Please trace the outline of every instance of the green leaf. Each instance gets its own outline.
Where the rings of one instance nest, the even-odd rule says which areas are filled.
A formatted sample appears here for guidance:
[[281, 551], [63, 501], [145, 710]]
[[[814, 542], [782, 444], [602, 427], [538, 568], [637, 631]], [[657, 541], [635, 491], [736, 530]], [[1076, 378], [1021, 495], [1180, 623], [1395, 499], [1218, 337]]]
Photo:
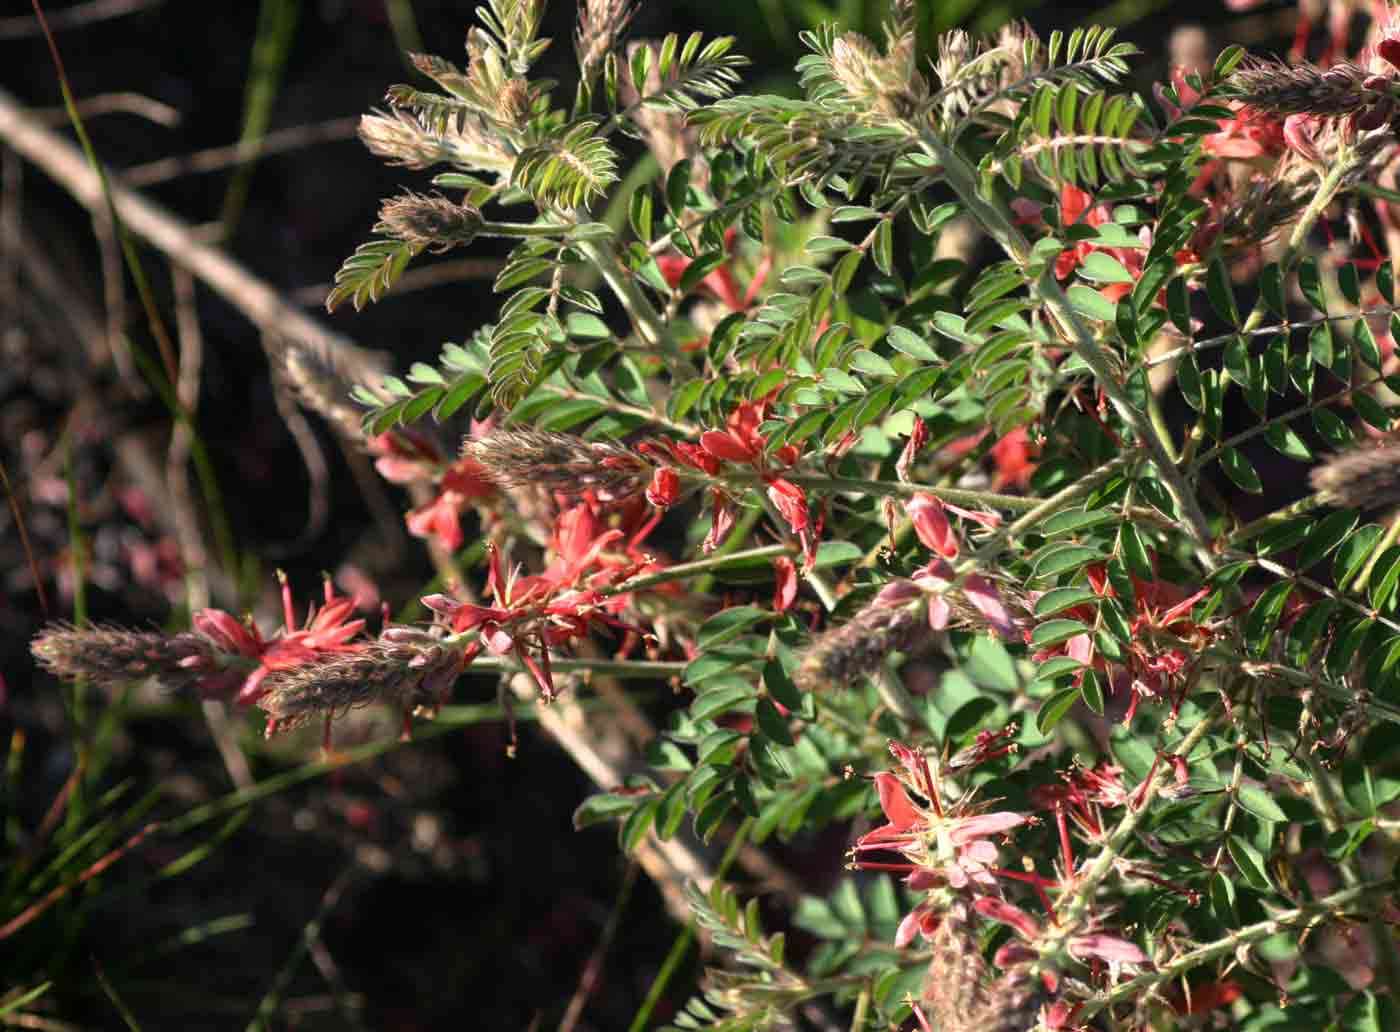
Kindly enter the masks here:
[[1298, 265], [1298, 280], [1300, 291], [1313, 308], [1323, 314], [1327, 314], [1327, 305], [1316, 261], [1313, 257], [1307, 256]]
[[1265, 438], [1277, 451], [1289, 458], [1302, 462], [1309, 462], [1313, 460], [1312, 453], [1300, 436], [1283, 423], [1273, 423], [1266, 429]]
[[334, 277], [334, 285], [326, 300], [327, 311], [333, 311], [348, 298], [357, 312], [368, 302], [377, 302], [399, 278], [409, 262], [422, 249], [416, 245], [396, 240], [374, 240], [360, 246], [342, 265]]
[[890, 275], [894, 269], [893, 246], [893, 219], [885, 219], [877, 226], [871, 251], [871, 256], [877, 268], [886, 275]]
[[1337, 511], [1329, 514], [1315, 524], [1309, 533], [1299, 552], [1297, 563], [1298, 570], [1305, 571], [1323, 560], [1334, 549], [1346, 541], [1359, 519], [1358, 514], [1351, 511]]
[[1099, 597], [1091, 588], [1071, 586], [1051, 589], [1035, 600], [1034, 611], [1036, 616], [1043, 618], [1076, 606], [1097, 603]]
[[1179, 276], [1172, 279], [1167, 286], [1167, 305], [1171, 320], [1175, 327], [1190, 341], [1192, 332], [1189, 297], [1185, 278]]
[[1293, 589], [1291, 581], [1281, 581], [1270, 586], [1261, 593], [1245, 620], [1244, 629], [1245, 641], [1254, 655], [1262, 655], [1269, 645], [1285, 604]]
[[1232, 326], [1238, 326], [1240, 322], [1239, 312], [1234, 297], [1228, 272], [1222, 258], [1216, 257], [1209, 266], [1207, 276], [1207, 292], [1211, 305], [1220, 316]]
[[1400, 546], [1391, 546], [1382, 553], [1372, 569], [1369, 581], [1369, 596], [1373, 607], [1380, 609], [1384, 608], [1394, 594], [1397, 583], [1400, 579]]
[[1197, 359], [1195, 353], [1188, 353], [1178, 365], [1177, 381], [1184, 399], [1193, 410], [1200, 412], [1205, 408], [1205, 398], [1202, 379]]
[[1134, 283], [1134, 277], [1120, 262], [1106, 251], [1091, 251], [1083, 260], [1079, 269], [1081, 277], [1096, 283]]
[[1105, 557], [1098, 548], [1069, 544], [1041, 551], [1035, 562], [1033, 576], [1037, 578], [1056, 576], [1071, 571], [1077, 570], [1091, 562], [1100, 561]]
[[1370, 394], [1364, 391], [1352, 392], [1351, 399], [1353, 408], [1364, 421], [1377, 430], [1386, 431], [1390, 429], [1390, 417], [1385, 407]]
[[1136, 576], [1147, 581], [1156, 579], [1151, 558], [1135, 525], [1126, 522], [1120, 526], [1119, 539], [1121, 552], [1128, 569]]
[[1359, 306], [1361, 302], [1359, 277], [1355, 263], [1347, 262], [1339, 267], [1337, 271], [1339, 287], [1344, 297], [1351, 305]]
[[1048, 735], [1080, 698], [1081, 693], [1079, 687], [1072, 687], [1058, 691], [1048, 698], [1040, 707], [1036, 716], [1036, 726], [1042, 735]]
[[590, 796], [575, 809], [573, 816], [573, 828], [580, 830], [622, 816], [633, 811], [637, 805], [636, 796], [627, 796], [610, 793], [601, 793]]
[[723, 610], [706, 620], [700, 629], [697, 638], [697, 645], [703, 652], [736, 638], [757, 623], [773, 616], [770, 612], [755, 606], [739, 606]]
[[1382, 360], [1380, 350], [1367, 320], [1363, 318], [1356, 321], [1353, 336], [1360, 360], [1372, 369], [1380, 370]]
[[788, 746], [795, 744], [786, 718], [780, 714], [773, 702], [767, 698], [760, 698], [755, 709], [755, 716], [758, 726], [762, 732], [779, 745]]
[[1226, 474], [1238, 487], [1250, 493], [1263, 494], [1263, 486], [1253, 466], [1243, 453], [1234, 448], [1225, 448], [1220, 455], [1220, 463]]
[[695, 697], [689, 708], [690, 718], [696, 721], [710, 720], [736, 710], [747, 711], [754, 698], [753, 693], [747, 685], [740, 684], [728, 687], [718, 687], [703, 692]]
[[1343, 449], [1351, 445], [1355, 439], [1351, 430], [1344, 421], [1329, 409], [1320, 408], [1313, 411], [1313, 423], [1315, 428], [1324, 441], [1334, 448]]
[[626, 852], [631, 853], [638, 847], [651, 827], [661, 800], [661, 796], [655, 796], [636, 808], [624, 821], [619, 834], [621, 848]]
[[1272, 891], [1272, 885], [1267, 875], [1263, 857], [1254, 846], [1237, 834], [1232, 834], [1227, 841], [1227, 849], [1237, 869], [1250, 886], [1261, 891]]
[[1330, 324], [1323, 322], [1313, 327], [1309, 334], [1309, 352], [1313, 362], [1321, 366], [1330, 368], [1335, 360], [1335, 352], [1333, 338]]
[[1246, 49], [1238, 44], [1232, 44], [1221, 51], [1216, 60], [1212, 72], [1212, 79], [1217, 82], [1225, 80], [1244, 58], [1247, 53]]
[[921, 361], [932, 362], [940, 361], [940, 357], [935, 349], [922, 338], [907, 328], [897, 325], [891, 327], [887, 335], [887, 341], [893, 349]]
[[1096, 669], [1091, 668], [1086, 670], [1080, 686], [1080, 695], [1087, 708], [1096, 714], [1103, 715], [1105, 710], [1105, 704], [1103, 688], [1100, 672]]
[[1338, 585], [1348, 584], [1359, 571], [1369, 557], [1372, 549], [1384, 533], [1383, 527], [1375, 524], [1368, 524], [1361, 527], [1344, 539], [1339, 548], [1333, 562], [1333, 578]]
[[1080, 621], [1072, 619], [1052, 619], [1037, 626], [1032, 633], [1030, 644], [1036, 649], [1044, 649], [1063, 642], [1079, 635], [1088, 633], [1089, 628]]
[[1276, 315], [1283, 318], [1287, 318], [1287, 306], [1285, 296], [1283, 275], [1280, 266], [1276, 263], [1270, 263], [1264, 267], [1260, 275], [1260, 287], [1266, 306]]
[[1080, 314], [1101, 322], [1112, 323], [1115, 319], [1115, 305], [1096, 290], [1082, 284], [1074, 284], [1067, 291], [1071, 306]]
[[1236, 795], [1236, 800], [1242, 808], [1264, 820], [1280, 823], [1285, 823], [1288, 819], [1286, 814], [1265, 790], [1255, 785], [1245, 783], [1240, 785]]

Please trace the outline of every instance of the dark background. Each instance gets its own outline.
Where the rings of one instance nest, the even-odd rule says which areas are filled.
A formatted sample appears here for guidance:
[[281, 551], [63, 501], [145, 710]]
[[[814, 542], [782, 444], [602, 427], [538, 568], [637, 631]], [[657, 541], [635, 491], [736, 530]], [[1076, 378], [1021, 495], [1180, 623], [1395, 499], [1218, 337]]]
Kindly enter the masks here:
[[[102, 970], [143, 1028], [241, 1028], [276, 983], [280, 1002], [272, 1027], [347, 1028], [334, 996], [359, 1008], [364, 1028], [388, 1029], [556, 1027], [618, 901], [627, 867], [611, 830], [572, 831], [569, 814], [593, 788], [559, 749], [525, 729], [519, 759], [505, 759], [503, 730], [490, 724], [406, 748], [263, 800], [208, 860], [184, 876], [150, 885], [147, 876], [190, 845], [159, 844], [121, 861], [68, 928], [0, 945], [0, 990], [39, 971], [56, 980], [55, 1013], [84, 1027], [121, 1027], [115, 1007], [96, 979]], [[41, 173], [25, 168], [21, 196], [26, 247], [39, 249], [64, 283], [63, 296], [3, 297], [5, 342], [0, 378], [0, 451], [25, 517], [53, 617], [72, 614], [59, 577], [68, 543], [62, 464], [54, 466], [60, 427], [74, 431], [72, 466], [82, 521], [100, 569], [87, 590], [91, 617], [133, 626], [177, 620], [178, 583], [158, 566], [164, 533], [120, 498], [126, 482], [109, 445], [120, 437], [168, 435], [169, 413], [107, 364], [89, 362], [67, 316], [103, 323], [101, 267], [89, 217]], [[396, 608], [432, 577], [422, 549], [376, 531], [364, 494], [325, 427], [314, 428], [330, 464], [328, 524], [303, 542], [310, 484], [301, 452], [278, 414], [256, 328], [202, 288], [197, 309], [206, 344], [198, 423], [226, 497], [234, 535], [254, 583], [272, 585], [271, 567], [285, 568], [302, 600], [349, 555]], [[57, 40], [77, 98], [130, 90], [174, 107], [181, 122], [166, 128], [125, 113], [90, 118], [88, 127], [100, 156], [115, 170], [233, 142], [240, 131], [260, 4], [171, 0], [136, 13], [60, 32]], [[302, 291], [312, 312], [342, 259], [369, 235], [379, 200], [404, 185], [426, 189], [428, 175], [384, 167], [349, 136], [261, 158], [227, 247], [256, 274], [286, 292]], [[383, 0], [287, 0], [298, 16], [271, 109], [272, 131], [357, 115], [381, 103], [388, 84], [419, 81], [404, 69]], [[26, 645], [45, 615], [10, 514], [0, 535], [0, 666], [5, 678], [0, 728], [25, 732], [18, 820], [34, 828], [75, 761], [54, 681], [34, 674]], [[196, 710], [139, 699], [124, 712], [106, 779], [162, 783], [156, 815], [173, 816], [230, 788]], [[495, 312], [487, 275], [389, 297], [357, 315], [347, 306], [328, 319], [364, 345], [391, 351], [398, 369], [435, 356], [443, 340], [462, 340]], [[636, 16], [634, 38], [695, 29], [739, 35], [751, 88], [790, 90], [804, 3], [652, 2]], [[578, 1028], [626, 1029], [678, 932], [644, 875], [622, 900], [621, 922]], [[56, 109], [61, 95], [43, 40], [16, 27], [29, 4], [0, 5], [0, 83], [30, 107]], [[225, 204], [229, 170], [181, 176], [146, 192], [195, 226], [216, 219]], [[415, 0], [410, 6], [426, 50], [459, 61], [473, 3]], [[840, 875], [844, 839], [794, 842], [781, 857], [818, 892]], [[572, 97], [574, 5], [555, 0], [544, 33], [556, 41], [537, 72], [565, 83], [557, 98]], [[1161, 76], [1165, 27], [1148, 3], [1113, 6], [1147, 54], [1143, 74]], [[264, 748], [250, 726], [242, 740], [258, 777], [310, 759], [311, 740]], [[930, 11], [930, 20], [1001, 19], [1012, 9], [953, 3]], [[1051, 6], [1026, 12], [1040, 28], [1069, 27], [1095, 9]], [[303, 929], [334, 886], [317, 957], [299, 953]], [[655, 1014], [665, 1018], [695, 989], [693, 953]], [[155, 351], [128, 279], [126, 329], [138, 346]], [[171, 282], [160, 255], [141, 249], [167, 320]], [[844, 3], [843, 10], [875, 35], [880, 5]], [[458, 702], [490, 702], [490, 682], [463, 681]], [[227, 916], [196, 944], [163, 945], [183, 931]], [[359, 737], [395, 734], [385, 717]]]

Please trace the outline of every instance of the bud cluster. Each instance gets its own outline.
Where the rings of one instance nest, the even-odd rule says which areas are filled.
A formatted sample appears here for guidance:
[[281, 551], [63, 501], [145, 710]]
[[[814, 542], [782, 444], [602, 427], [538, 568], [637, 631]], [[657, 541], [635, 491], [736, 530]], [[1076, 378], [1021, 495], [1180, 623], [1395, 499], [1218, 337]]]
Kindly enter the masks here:
[[381, 204], [380, 219], [375, 231], [410, 244], [419, 250], [427, 249], [442, 253], [457, 246], [469, 244], [481, 229], [483, 220], [480, 211], [470, 205], [456, 203], [440, 195], [426, 195], [408, 192], [388, 199]]

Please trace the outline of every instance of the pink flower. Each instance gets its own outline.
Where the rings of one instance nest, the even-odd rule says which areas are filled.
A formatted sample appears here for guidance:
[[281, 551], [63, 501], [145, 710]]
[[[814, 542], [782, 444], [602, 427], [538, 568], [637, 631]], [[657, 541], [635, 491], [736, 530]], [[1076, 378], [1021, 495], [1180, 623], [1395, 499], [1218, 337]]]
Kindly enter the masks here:
[[194, 629], [211, 640], [225, 656], [222, 669], [212, 671], [198, 682], [201, 692], [212, 697], [234, 691], [234, 702], [247, 706], [260, 698], [262, 681], [272, 670], [284, 670], [312, 662], [323, 654], [359, 651], [361, 645], [352, 641], [366, 625], [363, 619], [350, 619], [355, 609], [354, 598], [337, 596], [329, 579], [325, 582], [323, 606], [319, 612], [312, 606], [302, 627], [297, 629], [289, 583], [282, 579], [284, 626], [267, 639], [251, 621], [242, 622], [223, 610], [206, 609], [196, 612], [192, 619]]
[[[990, 840], [1026, 823], [1026, 816], [1009, 811], [979, 812], [971, 808], [965, 799], [947, 806], [926, 755], [893, 741], [889, 747], [900, 763], [901, 770], [878, 772], [873, 779], [882, 810], [888, 822], [859, 837], [852, 849], [856, 866], [906, 873], [910, 888], [925, 889], [943, 885], [960, 890], [976, 885], [984, 892], [997, 888], [994, 870], [998, 854], [997, 845]], [[869, 853], [892, 852], [903, 855], [903, 865], [868, 859]], [[911, 790], [926, 799], [926, 803], [915, 802]], [[913, 936], [907, 926], [902, 933]]]

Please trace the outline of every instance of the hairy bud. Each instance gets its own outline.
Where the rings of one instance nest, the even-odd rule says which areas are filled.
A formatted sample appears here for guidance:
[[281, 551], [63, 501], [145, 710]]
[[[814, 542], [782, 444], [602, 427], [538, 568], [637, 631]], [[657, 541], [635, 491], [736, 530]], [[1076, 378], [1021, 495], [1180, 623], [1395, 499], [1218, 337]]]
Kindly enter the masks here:
[[503, 487], [537, 487], [571, 496], [591, 491], [602, 501], [613, 501], [639, 494], [646, 490], [653, 477], [653, 467], [632, 452], [616, 444], [586, 441], [576, 436], [532, 430], [499, 430], [480, 440], [466, 442], [462, 454], [480, 463], [494, 482]]
[[1310, 480], [1314, 489], [1338, 506], [1346, 508], [1369, 509], [1400, 504], [1400, 443], [1377, 447], [1352, 449], [1334, 456], [1311, 471]]
[[31, 644], [31, 652], [42, 667], [60, 679], [87, 678], [102, 685], [119, 685], [154, 677], [168, 688], [182, 689], [206, 678], [219, 665], [218, 651], [211, 640], [195, 631], [170, 635], [159, 632], [137, 632], [107, 627], [84, 628], [55, 624], [46, 628]]
[[345, 347], [332, 348], [317, 342], [278, 340], [273, 347], [273, 371], [278, 380], [292, 390], [302, 404], [322, 417], [347, 440], [362, 443], [364, 436], [361, 426], [362, 409], [351, 402], [349, 397], [352, 387], [357, 384], [371, 385], [379, 382], [387, 365], [380, 353], [368, 349]]
[[384, 200], [380, 210], [380, 219], [376, 231], [422, 248], [443, 252], [472, 241], [481, 228], [482, 216], [478, 209], [469, 205], [459, 204], [439, 195], [424, 195], [410, 192]]
[[1338, 62], [1325, 69], [1306, 63], [1291, 65], [1278, 61], [1258, 61], [1242, 67], [1236, 71], [1231, 80], [1234, 98], [1251, 107], [1277, 115], [1307, 114], [1321, 118], [1358, 117], [1359, 128], [1376, 128], [1390, 117], [1395, 101], [1384, 85], [1359, 66], [1347, 61]]
[[333, 717], [349, 709], [376, 703], [391, 703], [409, 711], [437, 708], [462, 669], [466, 657], [461, 649], [448, 647], [432, 632], [400, 627], [387, 629], [380, 638], [356, 652], [329, 654], [323, 660], [272, 672], [261, 682], [264, 693], [256, 702], [269, 716], [268, 734], [292, 729], [322, 717]]
[[892, 652], [908, 652], [927, 639], [930, 633], [923, 599], [892, 604], [878, 597], [844, 624], [828, 631], [813, 641], [796, 673], [795, 680], [806, 691], [826, 690], [847, 685], [858, 677], [875, 672]]

